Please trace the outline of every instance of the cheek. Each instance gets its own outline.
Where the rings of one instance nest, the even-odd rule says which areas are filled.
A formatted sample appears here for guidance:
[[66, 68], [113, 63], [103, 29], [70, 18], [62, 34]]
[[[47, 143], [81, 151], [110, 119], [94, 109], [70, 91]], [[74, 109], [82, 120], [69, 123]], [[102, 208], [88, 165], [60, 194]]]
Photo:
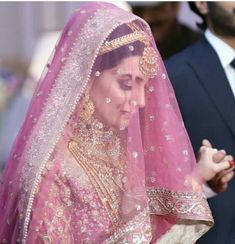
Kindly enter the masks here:
[[110, 103], [109, 104], [114, 108], [118, 108], [122, 107], [122, 106], [125, 102], [127, 95], [125, 91], [121, 90], [118, 86], [114, 85], [112, 85], [114, 86], [110, 89], [108, 95], [107, 93], [107, 97], [110, 99]]
[[131, 92], [129, 91], [125, 91], [121, 89], [119, 83], [114, 81], [109, 83], [105, 82], [102, 81], [104, 80], [100, 80], [98, 86], [98, 84], [93, 86], [90, 92], [91, 99], [92, 99], [95, 104], [97, 114], [105, 119], [105, 121], [111, 124], [117, 124], [120, 119], [122, 109], [123, 110], [126, 108], [127, 111], [131, 109], [125, 107], [129, 106], [127, 105], [130, 98], [129, 99]]
[[119, 90], [121, 89], [113, 89], [111, 90], [110, 90], [106, 97], [106, 98], [110, 99], [110, 102], [108, 103], [105, 101], [104, 100], [103, 106], [99, 108], [101, 112], [102, 110], [103, 112], [103, 116], [107, 123], [115, 127], [119, 127], [121, 124], [122, 113], [121, 111], [123, 110], [125, 102], [125, 92], [121, 91]]

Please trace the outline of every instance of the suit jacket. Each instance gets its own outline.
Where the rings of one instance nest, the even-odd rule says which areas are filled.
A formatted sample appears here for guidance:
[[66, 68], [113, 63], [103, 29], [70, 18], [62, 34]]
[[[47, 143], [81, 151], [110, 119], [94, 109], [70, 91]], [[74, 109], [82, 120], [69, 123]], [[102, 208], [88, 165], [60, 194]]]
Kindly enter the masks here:
[[[209, 139], [214, 147], [220, 149], [225, 149], [227, 153], [232, 154], [235, 158], [235, 100], [223, 68], [216, 53], [204, 36], [198, 42], [166, 61], [166, 67], [171, 81], [174, 88], [181, 111], [185, 125], [192, 143], [195, 153], [197, 153], [203, 139], [205, 138]], [[231, 244], [235, 243], [235, 178], [229, 184], [228, 190], [208, 200], [215, 220], [215, 226], [196, 243], [203, 244]]]

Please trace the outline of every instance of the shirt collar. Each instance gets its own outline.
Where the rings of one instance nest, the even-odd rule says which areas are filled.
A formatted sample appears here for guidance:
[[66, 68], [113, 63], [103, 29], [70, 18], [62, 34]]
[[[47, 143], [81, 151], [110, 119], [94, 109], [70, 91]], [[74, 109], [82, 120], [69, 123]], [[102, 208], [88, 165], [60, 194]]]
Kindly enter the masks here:
[[214, 49], [216, 52], [218, 56], [223, 67], [224, 68], [229, 65], [230, 65], [231, 61], [235, 58], [235, 50], [214, 34], [208, 29], [205, 32], [205, 36], [208, 41]]

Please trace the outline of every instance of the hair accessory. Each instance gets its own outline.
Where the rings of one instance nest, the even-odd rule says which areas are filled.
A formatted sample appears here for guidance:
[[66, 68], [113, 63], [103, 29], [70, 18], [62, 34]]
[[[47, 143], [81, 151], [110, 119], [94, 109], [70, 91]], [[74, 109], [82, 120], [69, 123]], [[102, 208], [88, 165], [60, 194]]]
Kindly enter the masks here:
[[[133, 23], [126, 24], [131, 28], [133, 32], [123, 36], [117, 38], [110, 41], [105, 41], [103, 45], [101, 47], [99, 51], [99, 55], [103, 55], [104, 54], [112, 51], [121, 47], [132, 43], [136, 41], [140, 41], [141, 42], [145, 45], [142, 56], [141, 55], [140, 62], [140, 71], [146, 76], [152, 78], [157, 75], [158, 67], [158, 56], [154, 48], [150, 46], [150, 41], [145, 32], [141, 30], [138, 26]], [[129, 50], [134, 50], [134, 46], [130, 45], [128, 46]]]
[[132, 43], [139, 40], [140, 41], [144, 43], [146, 43], [146, 37], [147, 39], [145, 32], [141, 31], [135, 31], [131, 33], [120, 37], [112, 40], [110, 41], [105, 41], [104, 43], [101, 47], [99, 51], [99, 55], [102, 55], [116, 49], [128, 44]]

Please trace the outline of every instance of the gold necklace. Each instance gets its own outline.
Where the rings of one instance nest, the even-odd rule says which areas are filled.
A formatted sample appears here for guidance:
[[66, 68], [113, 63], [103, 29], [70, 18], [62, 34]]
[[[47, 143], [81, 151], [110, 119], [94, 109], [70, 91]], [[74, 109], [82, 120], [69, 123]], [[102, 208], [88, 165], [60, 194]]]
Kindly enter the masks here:
[[81, 166], [88, 176], [94, 187], [113, 224], [119, 224], [120, 201], [124, 188], [122, 180], [125, 169], [125, 156], [123, 140], [121, 138], [114, 129], [107, 129], [103, 124], [93, 117], [86, 121], [80, 119], [74, 137], [70, 141], [68, 145], [69, 150], [79, 165]]

